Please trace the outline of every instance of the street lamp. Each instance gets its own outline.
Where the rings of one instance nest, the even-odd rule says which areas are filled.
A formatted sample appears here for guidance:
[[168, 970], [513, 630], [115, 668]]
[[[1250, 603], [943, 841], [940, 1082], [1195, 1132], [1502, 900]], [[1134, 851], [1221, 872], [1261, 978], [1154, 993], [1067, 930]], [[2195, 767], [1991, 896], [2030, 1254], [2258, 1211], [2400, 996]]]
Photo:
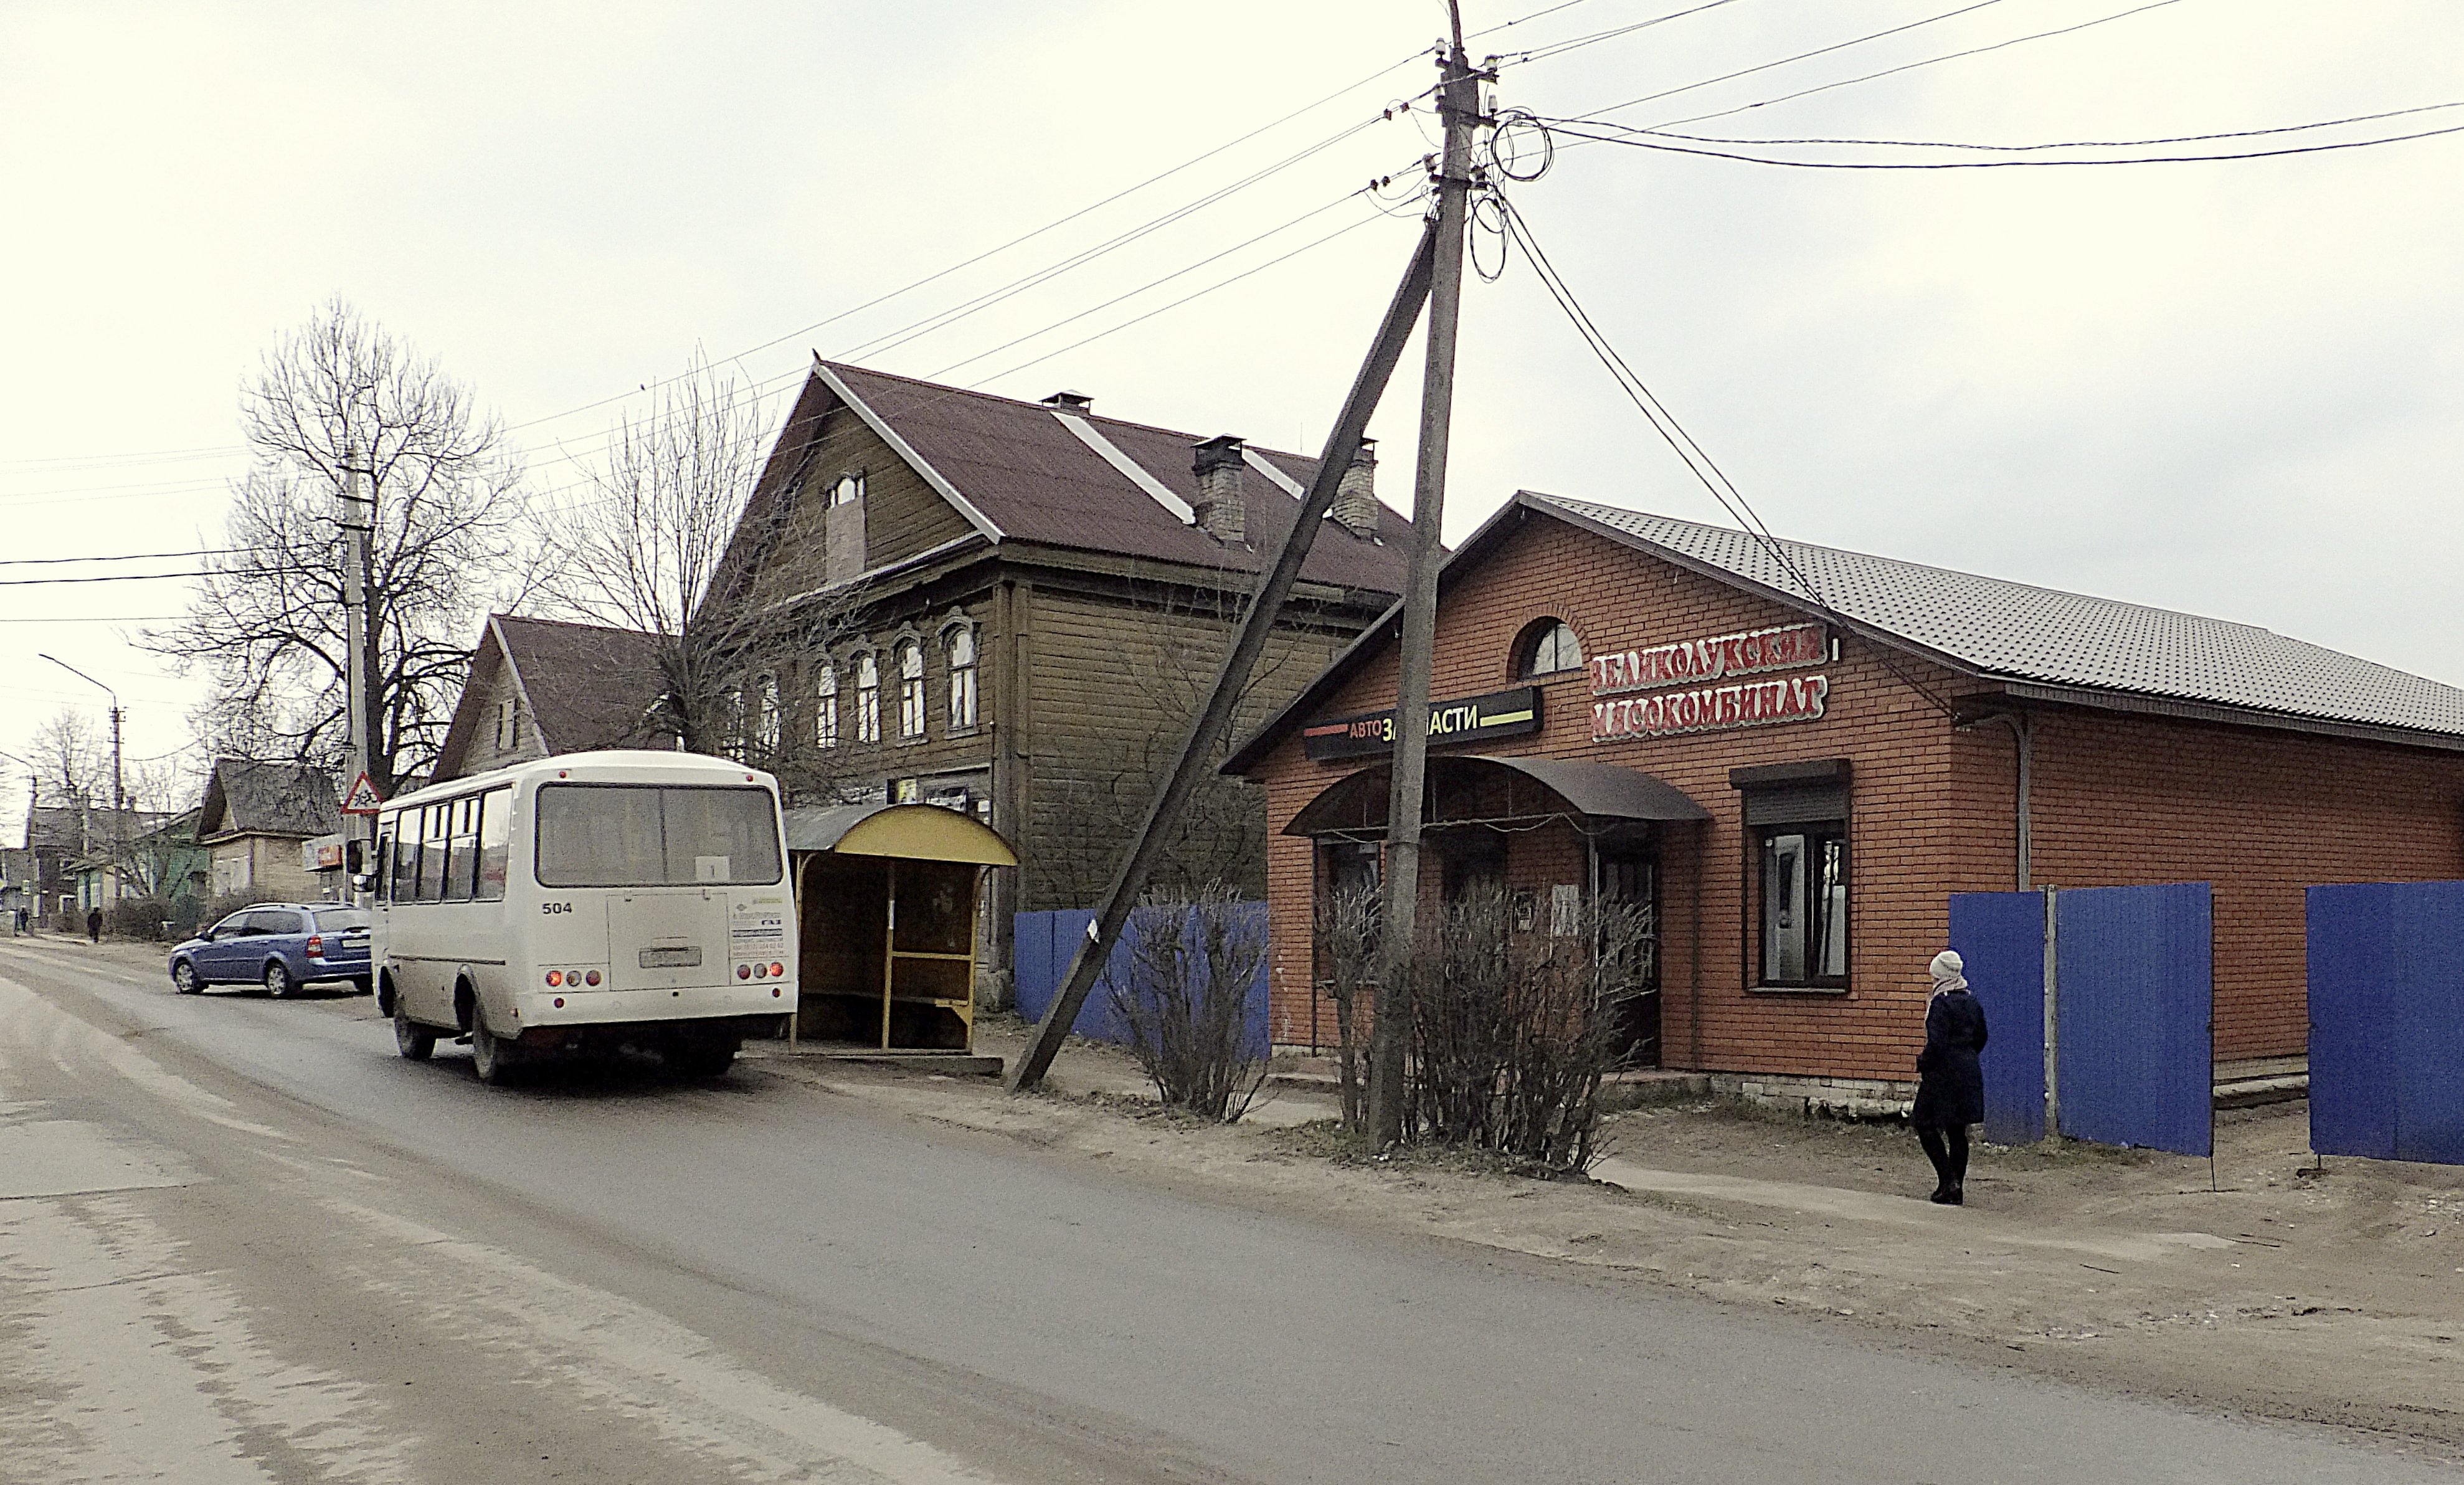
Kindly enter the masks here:
[[38, 657], [49, 661], [104, 691], [109, 698], [113, 744], [114, 804], [110, 834], [112, 857], [108, 879], [113, 896], [120, 896], [124, 889], [123, 872], [128, 854], [127, 822], [122, 767], [122, 726], [124, 712], [113, 688], [56, 657], [38, 652]]
[[111, 701], [110, 715], [112, 723], [114, 758], [114, 809], [116, 818], [125, 810], [125, 803], [122, 777], [122, 724], [124, 714], [112, 688], [64, 661], [45, 654], [38, 653], [38, 656], [51, 662], [104, 691]]

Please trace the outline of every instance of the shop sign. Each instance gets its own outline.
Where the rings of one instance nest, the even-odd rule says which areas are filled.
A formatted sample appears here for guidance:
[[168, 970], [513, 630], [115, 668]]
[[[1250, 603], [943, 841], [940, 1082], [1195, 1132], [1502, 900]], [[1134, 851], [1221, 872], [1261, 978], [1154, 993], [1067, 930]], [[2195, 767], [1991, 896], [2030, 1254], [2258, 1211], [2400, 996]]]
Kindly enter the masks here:
[[1597, 655], [1589, 663], [1595, 697], [1683, 685], [1701, 685], [1732, 677], [1823, 664], [1829, 657], [1828, 627], [1817, 622], [1731, 633]]
[[[1455, 744], [1538, 732], [1541, 724], [1541, 706], [1538, 689], [1528, 687], [1460, 700], [1432, 703], [1428, 738], [1435, 744]], [[1389, 753], [1394, 742], [1394, 710], [1315, 721], [1301, 729], [1305, 751], [1309, 760], [1320, 761]]]
[[1827, 676], [1814, 675], [1599, 699], [1593, 703], [1594, 741], [1637, 739], [1819, 719], [1823, 715], [1828, 687]]

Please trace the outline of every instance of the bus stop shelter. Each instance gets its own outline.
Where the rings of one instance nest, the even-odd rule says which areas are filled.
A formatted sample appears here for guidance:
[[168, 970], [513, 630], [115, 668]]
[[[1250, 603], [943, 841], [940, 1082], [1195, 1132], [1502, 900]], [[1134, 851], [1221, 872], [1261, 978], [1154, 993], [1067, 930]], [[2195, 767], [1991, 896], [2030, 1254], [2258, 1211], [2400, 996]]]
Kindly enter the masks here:
[[1017, 866], [1016, 853], [999, 833], [967, 814], [925, 804], [864, 804], [790, 809], [783, 815], [800, 921], [800, 986], [793, 1034], [798, 1039], [838, 1042], [886, 1050], [971, 1051], [979, 931], [987, 869]]

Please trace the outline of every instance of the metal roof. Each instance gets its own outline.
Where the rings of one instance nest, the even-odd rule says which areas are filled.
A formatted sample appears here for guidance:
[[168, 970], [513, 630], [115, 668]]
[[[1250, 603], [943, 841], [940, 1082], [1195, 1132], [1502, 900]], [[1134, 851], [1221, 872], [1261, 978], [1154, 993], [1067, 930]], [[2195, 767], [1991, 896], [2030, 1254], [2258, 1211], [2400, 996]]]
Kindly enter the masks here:
[[2248, 625], [1785, 540], [1770, 544], [1743, 531], [1536, 493], [1525, 493], [1530, 502], [1605, 528], [1693, 566], [1711, 568], [1919, 646], [1986, 676], [2281, 714], [2368, 727], [2464, 736], [2464, 690]]
[[[784, 430], [761, 482], [765, 494], [775, 490], [821, 439], [822, 419], [831, 405], [844, 401], [970, 520], [986, 539], [1149, 558], [1229, 571], [1245, 589], [1250, 574], [1270, 564], [1299, 509], [1298, 496], [1317, 471], [1314, 458], [1250, 444], [1241, 483], [1246, 523], [1242, 543], [1219, 543], [1171, 507], [1191, 507], [1199, 497], [1192, 459], [1199, 436], [1104, 415], [1086, 408], [1058, 409], [838, 363], [819, 363]], [[1364, 539], [1330, 521], [1318, 532], [1301, 579], [1383, 596], [1401, 591], [1410, 520], [1380, 500], [1375, 536]]]

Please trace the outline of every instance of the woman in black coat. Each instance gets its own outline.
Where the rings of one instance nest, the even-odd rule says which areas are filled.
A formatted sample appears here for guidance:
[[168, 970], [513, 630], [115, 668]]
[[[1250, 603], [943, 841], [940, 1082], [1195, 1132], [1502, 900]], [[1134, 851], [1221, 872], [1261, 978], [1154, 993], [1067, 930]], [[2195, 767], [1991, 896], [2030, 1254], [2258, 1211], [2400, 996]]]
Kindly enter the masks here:
[[1986, 1017], [1963, 977], [1964, 964], [1957, 952], [1947, 950], [1935, 957], [1928, 969], [1936, 986], [1927, 1008], [1925, 1045], [1918, 1059], [1919, 1086], [1910, 1119], [1939, 1181], [1930, 1200], [1937, 1204], [1962, 1205], [1969, 1154], [1968, 1126], [1984, 1119], [1984, 1087], [1979, 1056], [1987, 1042]]

